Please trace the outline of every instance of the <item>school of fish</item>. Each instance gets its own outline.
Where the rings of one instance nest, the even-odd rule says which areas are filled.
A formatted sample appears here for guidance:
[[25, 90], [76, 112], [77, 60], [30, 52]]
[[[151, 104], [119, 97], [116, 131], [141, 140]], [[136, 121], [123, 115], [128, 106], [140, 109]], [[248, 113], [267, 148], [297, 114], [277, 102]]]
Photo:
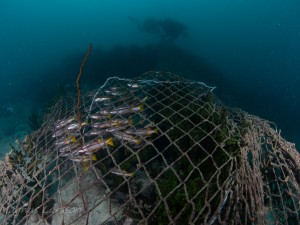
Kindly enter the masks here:
[[[154, 135], [158, 134], [158, 129], [154, 126], [150, 124], [145, 124], [138, 115], [143, 113], [147, 96], [143, 96], [138, 98], [132, 93], [138, 91], [141, 85], [134, 83], [128, 83], [126, 89], [118, 86], [114, 86], [104, 89], [91, 103], [91, 107], [86, 111], [84, 117], [86, 120], [80, 124], [75, 116], [58, 120], [54, 123], [52, 136], [54, 140], [55, 149], [61, 157], [66, 157], [75, 162], [82, 162], [84, 165], [92, 161], [97, 161], [96, 153], [102, 149], [107, 148], [114, 148], [119, 143], [123, 143], [133, 148], [138, 148], [143, 146], [144, 142]], [[132, 176], [132, 174], [117, 168], [113, 168], [111, 172], [116, 175]]]

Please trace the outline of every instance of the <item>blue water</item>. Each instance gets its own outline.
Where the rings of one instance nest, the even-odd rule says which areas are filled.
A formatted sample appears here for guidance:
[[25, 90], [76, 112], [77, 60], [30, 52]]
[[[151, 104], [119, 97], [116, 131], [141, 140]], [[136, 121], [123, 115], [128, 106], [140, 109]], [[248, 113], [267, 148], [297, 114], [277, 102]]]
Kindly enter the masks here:
[[[193, 80], [204, 81], [210, 85], [217, 86], [216, 93], [227, 105], [239, 108], [276, 123], [285, 138], [299, 146], [300, 142], [299, 128], [300, 96], [300, 2], [296, 0], [185, 0], [150, 0], [112, 0], [108, 1], [91, 0], [87, 1], [35, 0], [20, 1], [14, 0], [7, 1], [1, 0], [0, 5], [0, 127], [0, 141], [5, 142], [7, 137], [21, 138], [28, 129], [28, 116], [35, 111], [40, 110], [60, 91], [73, 88], [81, 62], [91, 42], [94, 48], [84, 69], [82, 81], [88, 84], [100, 84], [108, 77], [113, 75], [126, 76], [136, 76], [148, 70], [158, 69], [171, 71]], [[148, 17], [160, 22], [170, 18], [186, 26], [185, 32], [164, 42], [161, 34], [154, 34], [138, 28], [138, 23], [143, 23]], [[127, 17], [134, 18], [135, 22]]]

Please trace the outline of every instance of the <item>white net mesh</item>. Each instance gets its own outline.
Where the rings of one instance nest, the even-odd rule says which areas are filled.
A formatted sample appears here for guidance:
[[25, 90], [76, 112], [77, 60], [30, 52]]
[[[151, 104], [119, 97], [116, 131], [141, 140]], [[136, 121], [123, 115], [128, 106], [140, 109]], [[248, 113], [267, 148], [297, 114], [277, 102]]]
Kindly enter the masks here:
[[0, 222], [4, 224], [207, 224], [300, 224], [299, 193], [299, 165], [300, 159], [294, 145], [284, 140], [277, 131], [275, 126], [268, 122], [239, 110], [227, 108], [219, 102], [212, 92], [213, 88], [209, 87], [202, 83], [189, 81], [170, 73], [156, 72], [149, 72], [136, 79], [111, 78], [97, 90], [85, 93], [81, 98], [82, 125], [77, 122], [76, 100], [78, 96], [68, 96], [58, 101], [49, 114], [45, 116], [43, 126], [15, 146], [0, 165]]

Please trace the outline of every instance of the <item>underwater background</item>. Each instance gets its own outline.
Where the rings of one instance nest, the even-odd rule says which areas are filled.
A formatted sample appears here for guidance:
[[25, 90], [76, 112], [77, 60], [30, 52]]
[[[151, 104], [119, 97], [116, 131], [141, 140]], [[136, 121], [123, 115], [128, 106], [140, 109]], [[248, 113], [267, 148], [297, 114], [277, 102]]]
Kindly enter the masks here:
[[26, 1], [0, 1], [0, 158], [9, 150], [9, 143], [14, 143], [16, 139], [23, 139], [27, 133], [39, 127], [42, 116], [58, 97], [70, 92], [76, 92], [75, 83], [81, 63], [91, 42], [93, 48], [85, 66], [81, 80], [83, 89], [93, 88], [102, 84], [110, 76], [133, 77], [150, 70], [158, 70], [169, 71], [195, 81], [202, 81], [211, 86], [216, 86], [215, 92], [225, 104], [231, 107], [238, 107], [246, 111], [276, 123], [283, 137], [292, 142], [299, 148], [300, 142], [299, 128], [300, 124], [300, 2], [295, 0], [181, 0], [131, 0], [125, 1], [117, 0], [63, 1], [59, 0], [45, 1], [30, 0]]

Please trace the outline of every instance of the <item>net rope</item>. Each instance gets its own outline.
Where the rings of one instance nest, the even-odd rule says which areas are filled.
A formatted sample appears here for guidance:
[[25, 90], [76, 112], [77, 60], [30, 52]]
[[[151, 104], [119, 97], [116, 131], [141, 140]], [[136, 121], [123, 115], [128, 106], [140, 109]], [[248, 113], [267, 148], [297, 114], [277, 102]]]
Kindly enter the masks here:
[[0, 224], [121, 224], [125, 225], [146, 224], [300, 224], [299, 194], [300, 172], [300, 157], [293, 144], [283, 139], [275, 124], [240, 110], [229, 108], [222, 104], [213, 93], [214, 87], [210, 87], [200, 82], [193, 82], [167, 72], [154, 72], [150, 71], [134, 79], [111, 77], [99, 88], [81, 95], [82, 125], [77, 121], [76, 96], [71, 94], [60, 99], [49, 110], [40, 129], [30, 134], [13, 146], [0, 165]]

